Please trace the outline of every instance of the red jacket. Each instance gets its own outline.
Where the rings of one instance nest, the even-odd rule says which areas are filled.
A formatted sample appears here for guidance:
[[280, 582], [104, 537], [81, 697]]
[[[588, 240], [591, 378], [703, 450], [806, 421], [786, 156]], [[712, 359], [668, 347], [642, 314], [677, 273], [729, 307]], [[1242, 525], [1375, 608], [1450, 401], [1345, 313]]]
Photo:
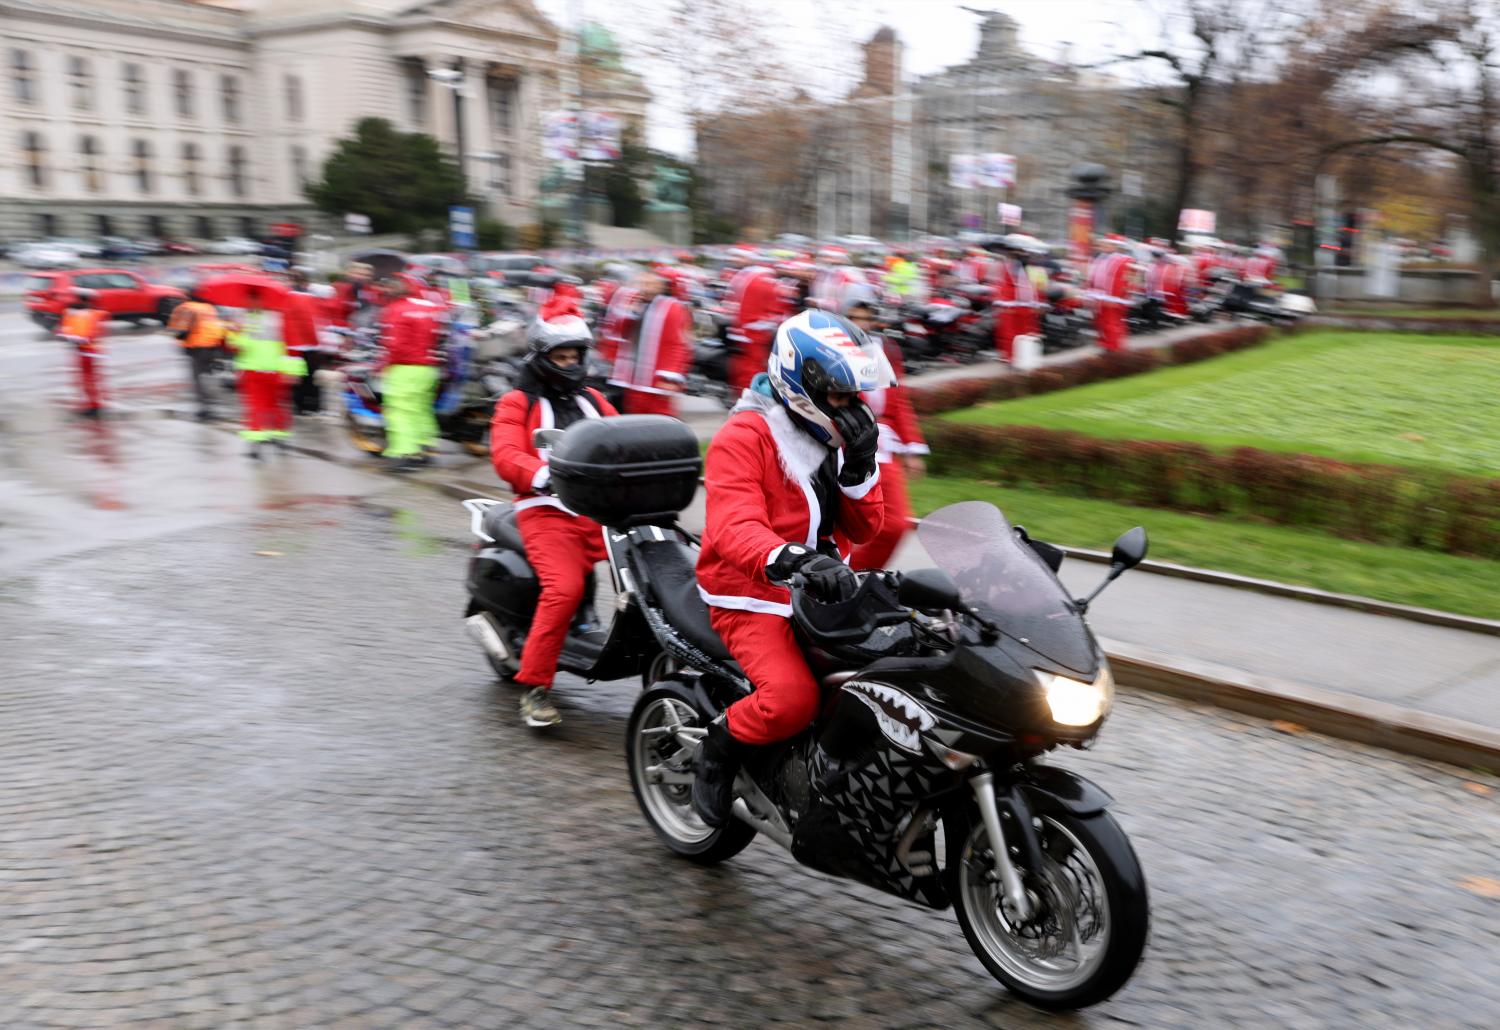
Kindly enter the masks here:
[[[492, 463], [499, 477], [510, 486], [517, 498], [516, 510], [545, 505], [568, 511], [561, 501], [550, 495], [537, 493], [546, 485], [548, 477], [548, 456], [533, 446], [532, 438], [536, 429], [554, 427], [554, 415], [551, 402], [545, 397], [533, 397], [518, 388], [506, 394], [495, 407], [490, 429], [490, 448]], [[586, 387], [578, 396], [579, 406], [588, 419], [619, 414], [599, 392]]]
[[382, 366], [397, 365], [429, 365], [438, 363], [436, 351], [441, 323], [442, 307], [430, 301], [411, 297], [404, 297], [386, 305], [381, 314], [381, 337], [384, 348]]
[[[879, 463], [888, 463], [896, 454], [924, 455], [930, 453], [907, 392], [903, 386], [897, 383], [892, 386], [864, 392], [863, 397], [877, 421], [880, 435], [878, 457]], [[886, 355], [893, 368], [900, 367], [901, 355], [899, 347], [887, 340], [885, 344]]]
[[[671, 387], [682, 384], [692, 362], [691, 318], [685, 305], [669, 296], [662, 295], [653, 299], [638, 316], [640, 325], [638, 331], [629, 331], [626, 327], [635, 324], [630, 307], [616, 313], [617, 325], [611, 332], [613, 370], [609, 382], [632, 390], [655, 394], [676, 393]], [[612, 309], [622, 301], [618, 292]]]
[[773, 272], [763, 266], [751, 266], [739, 271], [729, 285], [729, 298], [734, 307], [733, 329], [742, 338], [759, 347], [770, 343], [778, 324], [787, 317], [787, 301]]
[[[765, 569], [778, 549], [789, 541], [817, 547], [821, 513], [812, 479], [828, 450], [794, 425], [779, 401], [748, 391], [730, 419], [713, 438], [706, 456], [706, 523], [696, 568], [700, 594], [710, 606], [791, 617], [789, 590], [768, 580]], [[840, 488], [833, 528], [840, 537], [855, 545], [874, 538], [882, 523], [883, 505], [878, 471], [859, 487]]]
[[309, 293], [294, 291], [287, 295], [282, 308], [282, 322], [283, 340], [289, 352], [299, 353], [306, 349], [315, 349], [319, 347], [318, 324], [321, 320], [317, 300]]
[[1096, 302], [1113, 304], [1128, 303], [1132, 285], [1133, 263], [1128, 255], [1121, 253], [1105, 253], [1095, 258], [1089, 266], [1087, 283], [1091, 296]]

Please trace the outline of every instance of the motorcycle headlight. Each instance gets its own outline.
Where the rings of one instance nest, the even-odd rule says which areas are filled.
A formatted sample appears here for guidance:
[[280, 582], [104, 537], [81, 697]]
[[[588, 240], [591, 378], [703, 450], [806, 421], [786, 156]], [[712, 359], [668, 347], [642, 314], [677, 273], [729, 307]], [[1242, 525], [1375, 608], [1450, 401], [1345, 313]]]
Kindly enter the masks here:
[[1093, 682], [1087, 682], [1040, 670], [1034, 670], [1044, 689], [1046, 699], [1054, 722], [1062, 726], [1083, 727], [1091, 725], [1103, 718], [1111, 707], [1113, 696], [1113, 680], [1109, 667], [1104, 665]]

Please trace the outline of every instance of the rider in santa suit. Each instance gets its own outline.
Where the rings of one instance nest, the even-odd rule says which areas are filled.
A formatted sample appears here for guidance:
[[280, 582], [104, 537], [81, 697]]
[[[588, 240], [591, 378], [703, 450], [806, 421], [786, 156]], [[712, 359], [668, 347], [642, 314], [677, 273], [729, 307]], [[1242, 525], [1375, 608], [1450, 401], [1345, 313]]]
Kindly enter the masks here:
[[1001, 240], [1001, 250], [995, 263], [995, 302], [999, 310], [995, 322], [997, 348], [1005, 361], [1011, 361], [1014, 356], [1014, 341], [1017, 336], [1038, 333], [1038, 292], [1023, 260], [1031, 245], [1032, 239], [1021, 234], [1009, 234]]
[[738, 348], [730, 358], [728, 374], [732, 395], [737, 396], [747, 387], [754, 375], [765, 369], [776, 327], [788, 315], [786, 294], [775, 274], [770, 268], [760, 265], [750, 265], [741, 269], [730, 282], [728, 300], [733, 312], [732, 337]]
[[1100, 252], [1089, 266], [1087, 284], [1089, 295], [1095, 306], [1095, 326], [1099, 344], [1103, 349], [1112, 351], [1124, 349], [1126, 336], [1126, 313], [1131, 301], [1133, 263], [1126, 250], [1127, 242], [1123, 236], [1111, 234], [1100, 241]]
[[850, 266], [848, 255], [841, 247], [827, 247], [818, 252], [822, 265], [814, 281], [808, 303], [823, 310], [836, 313], [843, 310], [846, 291], [855, 284], [862, 284], [867, 281], [859, 270]]
[[527, 556], [541, 584], [540, 596], [514, 681], [529, 688], [520, 703], [522, 720], [539, 729], [562, 721], [549, 697], [567, 631], [584, 597], [587, 577], [592, 576], [595, 563], [606, 558], [600, 524], [567, 510], [547, 489], [550, 477], [547, 454], [534, 446], [533, 435], [538, 428], [562, 429], [579, 420], [618, 414], [599, 392], [584, 385], [586, 352], [592, 341], [586, 322], [574, 316], [563, 316], [553, 322], [535, 321], [528, 331], [528, 352], [517, 386], [497, 403], [491, 426], [491, 458], [497, 474], [516, 494], [517, 521]]
[[800, 572], [811, 594], [828, 599], [846, 598], [855, 585], [853, 571], [838, 558], [834, 534], [857, 545], [872, 539], [881, 527], [883, 505], [877, 456], [878, 428], [860, 393], [889, 385], [889, 366], [879, 346], [840, 315], [807, 310], [779, 326], [766, 373], [756, 377], [710, 445], [706, 459], [706, 523], [696, 569], [700, 593], [709, 606], [711, 624], [755, 688], [711, 723], [698, 754], [691, 804], [707, 825], [720, 828], [729, 820], [736, 774], [747, 749], [790, 738], [810, 725], [818, 709], [821, 690], [794, 636], [787, 580]]
[[1186, 317], [1189, 313], [1187, 290], [1188, 267], [1184, 259], [1173, 253], [1168, 242], [1162, 239], [1152, 239], [1150, 243], [1153, 260], [1146, 273], [1146, 290], [1148, 295], [1160, 302], [1164, 311], [1171, 314]]
[[636, 290], [617, 290], [605, 318], [610, 342], [608, 358], [614, 364], [609, 382], [624, 390], [623, 408], [626, 413], [676, 415], [675, 395], [680, 392], [692, 360], [691, 316], [686, 306], [666, 292], [667, 281], [658, 271], [645, 272]]
[[[918, 478], [925, 473], [924, 457], [929, 451], [906, 389], [892, 378], [890, 385], [867, 391], [861, 395], [876, 419], [879, 436], [877, 454], [884, 508], [881, 528], [875, 537], [852, 549], [849, 565], [857, 570], [886, 568], [900, 541], [910, 528], [912, 515], [906, 483], [907, 476]], [[846, 313], [850, 323], [872, 335], [878, 328], [878, 310], [873, 289], [856, 293]], [[887, 359], [893, 369], [899, 366], [902, 357], [899, 346], [886, 339], [883, 344]]]

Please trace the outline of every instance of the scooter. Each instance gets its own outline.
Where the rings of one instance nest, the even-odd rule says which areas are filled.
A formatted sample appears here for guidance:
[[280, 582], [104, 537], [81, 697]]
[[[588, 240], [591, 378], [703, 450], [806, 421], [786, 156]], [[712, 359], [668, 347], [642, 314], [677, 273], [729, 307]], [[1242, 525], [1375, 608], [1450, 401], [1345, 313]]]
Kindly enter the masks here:
[[[669, 851], [705, 866], [728, 860], [763, 834], [810, 868], [863, 883], [930, 909], [953, 907], [969, 945], [991, 974], [1021, 998], [1046, 1009], [1074, 1009], [1103, 1001], [1129, 979], [1144, 949], [1149, 915], [1146, 880], [1128, 839], [1107, 812], [1110, 796], [1082, 777], [1038, 760], [1053, 748], [1089, 746], [1109, 713], [1113, 689], [1108, 661], [1084, 622], [1089, 604], [1109, 582], [1145, 558], [1145, 530], [1133, 529], [1116, 542], [1109, 575], [1088, 598], [1072, 599], [1056, 576], [1063, 552], [1010, 526], [998, 509], [981, 501], [954, 504], [925, 518], [918, 534], [938, 568], [905, 573], [863, 572], [852, 596], [816, 598], [798, 576], [790, 584], [792, 623], [824, 694], [813, 727], [788, 741], [755, 749], [737, 777], [732, 820], [721, 829], [705, 826], [689, 804], [695, 759], [711, 721], [752, 688], [714, 630], [694, 575], [698, 541], [676, 521], [696, 490], [697, 442], [686, 426], [658, 415], [582, 421], [545, 439], [559, 502], [600, 522], [618, 600], [603, 645], [587, 651], [570, 635], [563, 666], [594, 680], [642, 675], [644, 688], [627, 722], [625, 748], [632, 787], [646, 822]], [[492, 660], [507, 653], [494, 614], [502, 603], [512, 627], [525, 619], [535, 579], [511, 530], [513, 513], [492, 501], [467, 500], [479, 541], [470, 569], [470, 629]]]

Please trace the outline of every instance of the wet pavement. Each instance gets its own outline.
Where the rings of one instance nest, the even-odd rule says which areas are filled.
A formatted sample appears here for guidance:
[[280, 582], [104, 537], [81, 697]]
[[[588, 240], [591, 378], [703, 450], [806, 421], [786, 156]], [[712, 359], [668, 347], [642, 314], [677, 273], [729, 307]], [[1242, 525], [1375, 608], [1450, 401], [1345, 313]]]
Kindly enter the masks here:
[[1500, 1021], [1500, 781], [1176, 702], [1126, 694], [1094, 751], [1056, 756], [1110, 790], [1152, 884], [1153, 937], [1137, 977], [1110, 1002], [1079, 1016], [1045, 1016], [1009, 999], [971, 956], [950, 913], [932, 913], [802, 869], [767, 841], [713, 871], [670, 859], [639, 816], [625, 774], [621, 733], [638, 684], [559, 682], [565, 725], [543, 737], [518, 726], [515, 691], [496, 682], [461, 627], [468, 519], [457, 504], [415, 484], [289, 453], [249, 463], [232, 435], [213, 427], [145, 417], [95, 424], [67, 422], [46, 393], [19, 398], [0, 380], [7, 397], [0, 471], [0, 893], [0, 1026], [351, 1027], [663, 1025], [1048, 1026], [1489, 1027]]

